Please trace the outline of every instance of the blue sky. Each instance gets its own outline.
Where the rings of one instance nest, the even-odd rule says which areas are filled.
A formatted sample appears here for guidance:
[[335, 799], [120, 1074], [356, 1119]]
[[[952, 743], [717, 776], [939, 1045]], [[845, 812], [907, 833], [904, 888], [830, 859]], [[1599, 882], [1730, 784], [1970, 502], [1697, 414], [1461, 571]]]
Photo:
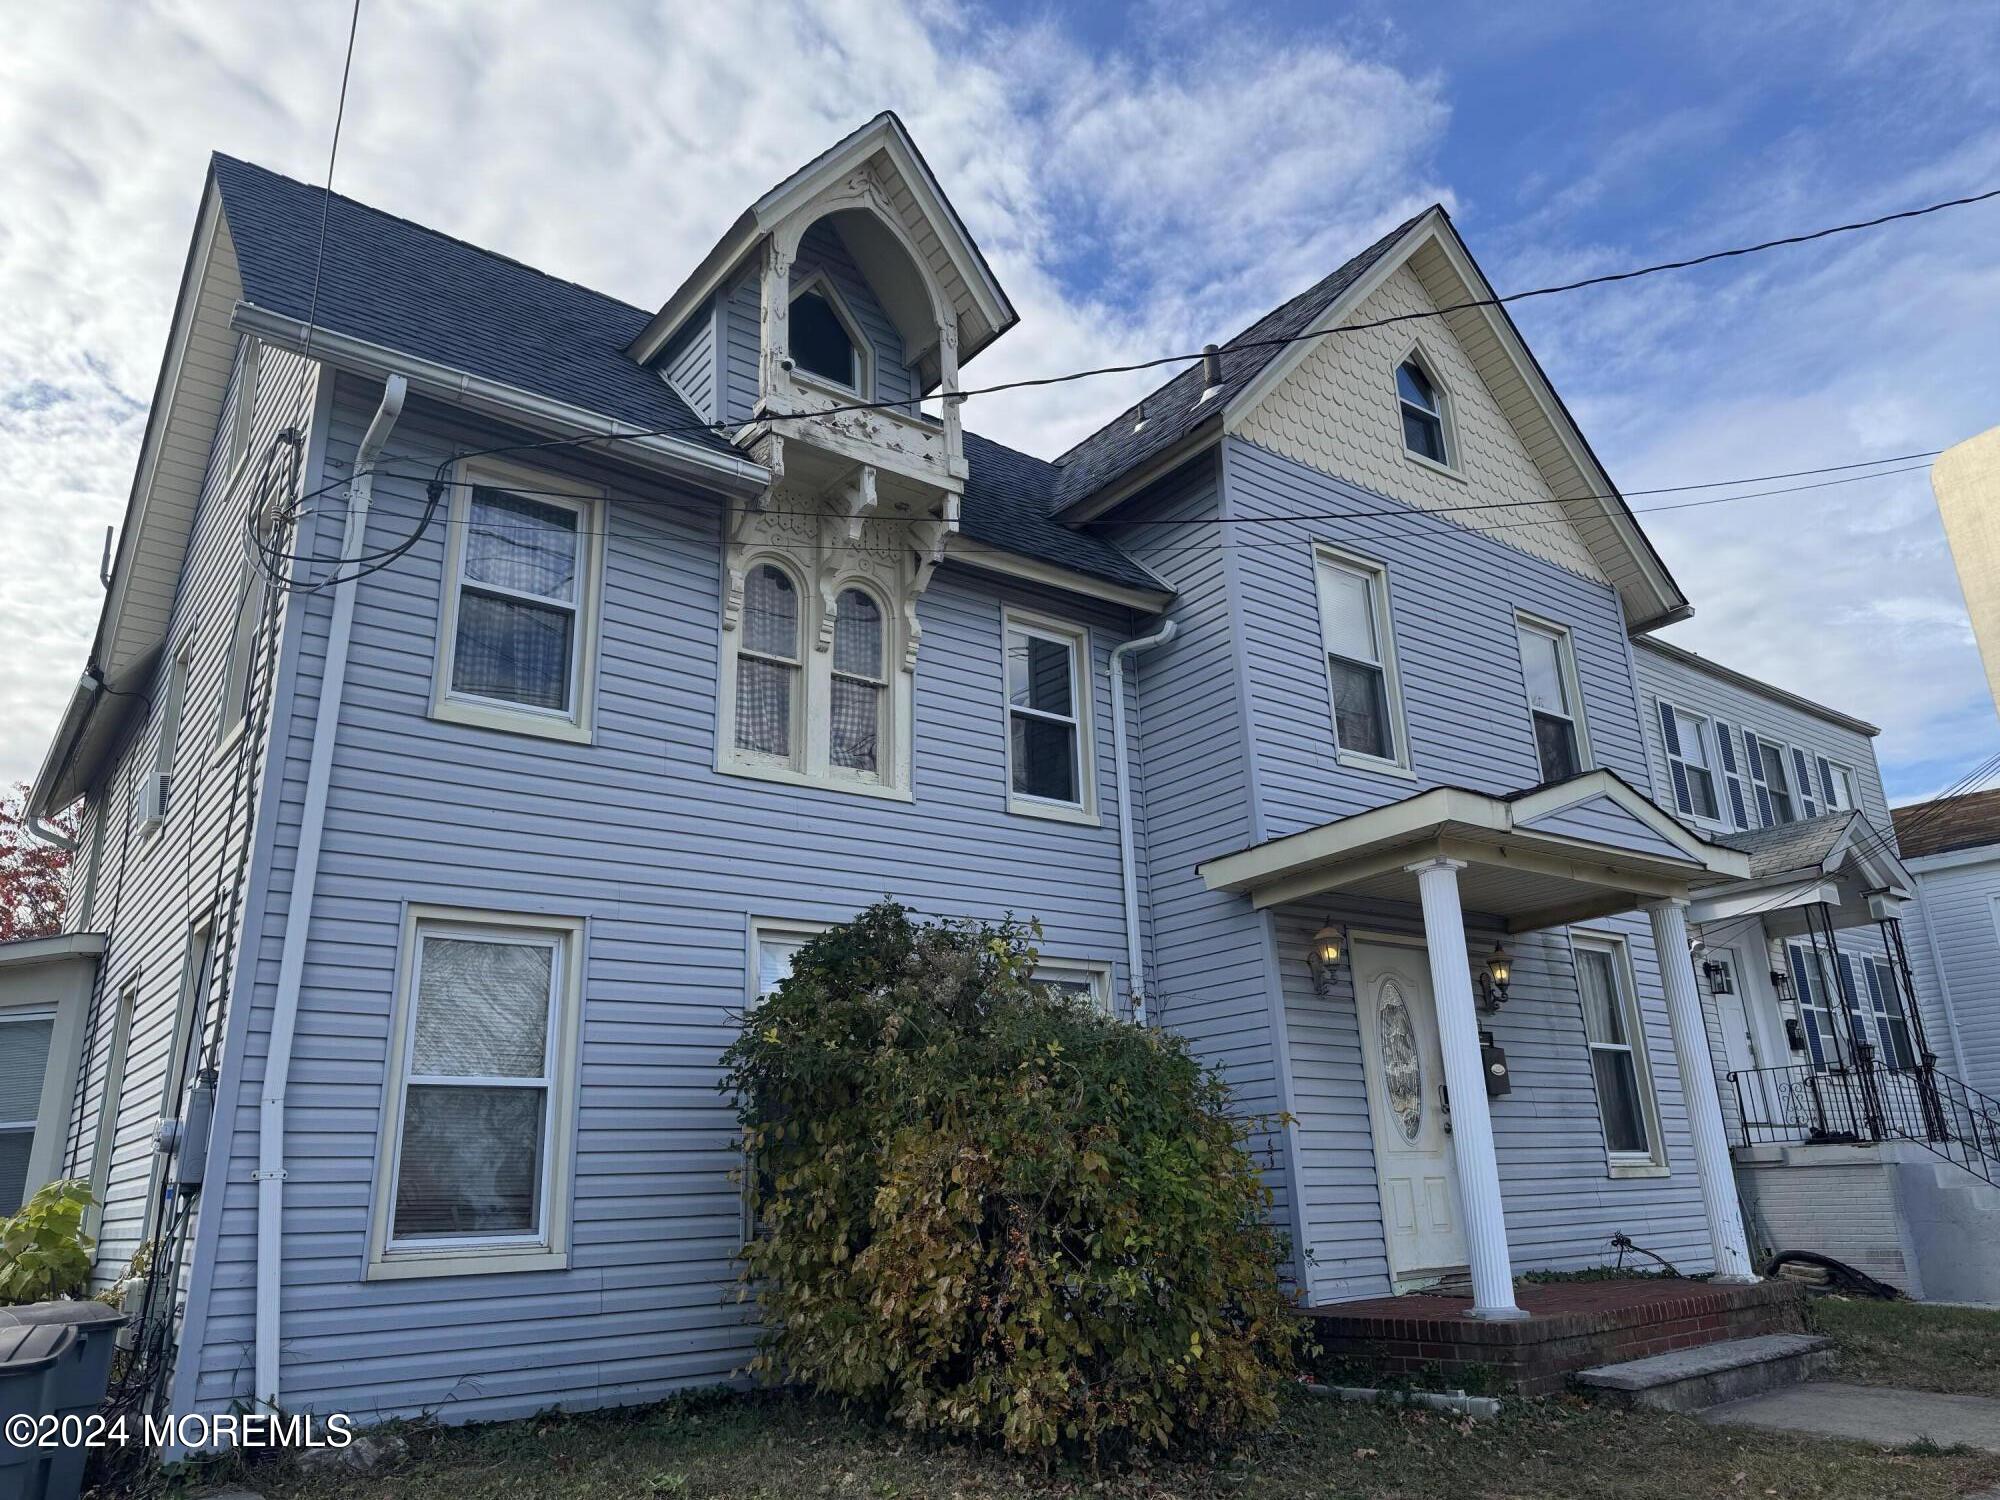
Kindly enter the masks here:
[[[641, 305], [656, 305], [750, 197], [883, 106], [900, 111], [1025, 316], [970, 374], [993, 380], [1155, 354], [1226, 335], [1428, 201], [1445, 201], [1489, 276], [1504, 292], [2000, 186], [2000, 34], [1990, 4], [1475, 4], [994, 6], [935, 0], [770, 0], [756, 7], [531, 0], [365, 1], [337, 188]], [[347, 0], [181, 5], [81, 1], [23, 12], [0, 59], [0, 156], [11, 186], [0, 256], [0, 549], [17, 560], [0, 604], [0, 778], [30, 774], [89, 646], [102, 527], [121, 515], [208, 150], [220, 148], [313, 181], [324, 172]], [[2000, 203], [1798, 251], [1520, 306], [1517, 319], [1616, 480], [1628, 491], [1939, 447], [2000, 421]], [[1926, 795], [2000, 747], [2000, 734], [1922, 472], [1833, 489], [1650, 517], [1647, 526], [1699, 611], [1668, 638], [1875, 721], [1892, 797]], [[1112, 380], [975, 404], [969, 425], [1035, 452], [1054, 454], [1141, 392], [1140, 382]]]

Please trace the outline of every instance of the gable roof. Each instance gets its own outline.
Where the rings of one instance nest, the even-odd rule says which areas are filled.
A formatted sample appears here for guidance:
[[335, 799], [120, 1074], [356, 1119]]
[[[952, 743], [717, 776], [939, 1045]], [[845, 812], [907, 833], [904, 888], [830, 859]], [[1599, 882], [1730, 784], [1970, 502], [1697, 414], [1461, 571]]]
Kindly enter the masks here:
[[[1079, 522], [1104, 512], [1171, 462], [1190, 454], [1239, 424], [1322, 343], [1315, 335], [1335, 329], [1397, 268], [1408, 265], [1440, 309], [1437, 319], [1458, 342], [1506, 414], [1576, 536], [1617, 590], [1629, 630], [1642, 633], [1688, 616], [1690, 606], [1473, 258], [1442, 205], [1434, 205], [1372, 245], [1313, 288], [1240, 333], [1222, 351], [1223, 389], [1201, 402], [1201, 365], [1191, 366], [1057, 461], [1065, 467], [1081, 463], [1086, 471], [1066, 480], [1058, 511]], [[1147, 432], [1132, 434], [1139, 408], [1146, 410]], [[1267, 339], [1291, 342], [1255, 347]]]
[[1936, 854], [2000, 844], [2000, 789], [1974, 792], [1891, 809], [1891, 815], [1904, 859], [1914, 859]]
[[[902, 218], [901, 228], [917, 247], [956, 313], [961, 367], [1020, 320], [980, 249], [942, 189], [905, 126], [893, 111], [883, 111], [772, 187], [745, 210], [626, 348], [635, 363], [650, 363], [708, 297], [744, 270], [768, 233], [784, 218], [827, 188], [874, 163], [886, 198], [885, 210]], [[910, 346], [925, 390], [938, 383], [939, 365], [934, 338]], [[849, 249], [865, 261], [869, 247], [855, 243]], [[878, 295], [888, 296], [887, 278], [878, 278]]]
[[1850, 867], [1855, 877], [1884, 892], [1906, 898], [1914, 892], [1914, 881], [1886, 839], [1858, 810], [1843, 810], [1766, 828], [1718, 834], [1715, 841], [1749, 855], [1752, 882], [1808, 875], [1835, 875]]
[[[1062, 474], [1053, 500], [1061, 510], [1115, 485], [1180, 447], [1191, 435], [1210, 424], [1219, 428], [1224, 408], [1287, 348], [1271, 341], [1297, 337], [1424, 217], [1421, 213], [1403, 222], [1312, 286], [1265, 314], [1220, 346], [1221, 380], [1219, 394], [1198, 402], [1203, 389], [1203, 365], [1196, 361], [1055, 460]], [[1140, 411], [1147, 415], [1144, 431], [1134, 431]]]
[[[967, 431], [962, 435], [969, 472], [961, 508], [960, 532], [969, 539], [1048, 561], [1130, 587], [1171, 595], [1175, 590], [1105, 537], [1066, 526], [1051, 516], [1050, 507], [1061, 473], [1054, 464]], [[966, 561], [977, 561], [977, 552], [962, 554]]]

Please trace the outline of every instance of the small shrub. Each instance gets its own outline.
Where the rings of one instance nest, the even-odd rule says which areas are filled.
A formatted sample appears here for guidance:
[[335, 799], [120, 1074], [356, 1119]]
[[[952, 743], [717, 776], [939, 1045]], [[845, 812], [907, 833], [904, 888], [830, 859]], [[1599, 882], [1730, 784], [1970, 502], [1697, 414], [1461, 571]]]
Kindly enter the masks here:
[[0, 1224], [0, 1305], [23, 1305], [75, 1295], [87, 1287], [95, 1241], [82, 1231], [83, 1215], [93, 1199], [83, 1179], [53, 1181], [40, 1188], [13, 1217]]
[[758, 1236], [742, 1251], [745, 1293], [761, 1300], [765, 1324], [756, 1372], [876, 1406], [908, 1428], [996, 1439], [1012, 1452], [1070, 1451], [1095, 1457], [1226, 1441], [1275, 1419], [1278, 1389], [1291, 1370], [1298, 1325], [1279, 1280], [1284, 1245], [1265, 1220], [1269, 1194], [1242, 1143], [1255, 1124], [1231, 1118], [1225, 1088], [1175, 1037], [1106, 1017], [1032, 981], [1032, 932], [1020, 926], [918, 925], [888, 902], [809, 943], [776, 993], [755, 1007], [726, 1059], [757, 1180]]

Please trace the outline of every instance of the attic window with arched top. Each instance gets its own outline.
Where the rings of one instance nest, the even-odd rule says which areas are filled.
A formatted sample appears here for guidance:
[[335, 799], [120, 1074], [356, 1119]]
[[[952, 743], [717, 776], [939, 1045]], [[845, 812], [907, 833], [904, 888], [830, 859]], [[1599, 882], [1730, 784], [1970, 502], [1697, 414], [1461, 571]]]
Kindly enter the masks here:
[[794, 295], [790, 305], [790, 355], [796, 370], [861, 395], [865, 366], [862, 349], [849, 321], [826, 284], [808, 284]]
[[1412, 353], [1396, 370], [1396, 381], [1405, 445], [1409, 452], [1436, 464], [1449, 465], [1451, 461], [1446, 439], [1445, 398], [1419, 356]]

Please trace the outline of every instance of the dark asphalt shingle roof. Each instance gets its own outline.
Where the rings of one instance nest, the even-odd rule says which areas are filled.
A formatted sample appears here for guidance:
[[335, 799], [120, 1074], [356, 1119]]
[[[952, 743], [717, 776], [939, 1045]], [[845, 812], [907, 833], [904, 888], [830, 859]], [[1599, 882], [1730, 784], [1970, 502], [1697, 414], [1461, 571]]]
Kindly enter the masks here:
[[[246, 300], [261, 308], [336, 331], [648, 429], [684, 427], [687, 439], [721, 451], [734, 451], [724, 435], [709, 430], [657, 373], [636, 364], [623, 352], [652, 316], [646, 311], [336, 194], [327, 206], [326, 250], [316, 310], [312, 298], [323, 190], [218, 153], [212, 163], [238, 259]], [[969, 472], [960, 525], [970, 539], [1134, 588], [1171, 590], [1107, 539], [1068, 528], [1049, 516], [1059, 474], [1054, 465], [968, 433], [965, 446]]]
[[1905, 859], [2000, 843], [2000, 790], [1987, 790], [1891, 809], [1900, 851]]
[[1716, 834], [1713, 841], [1750, 855], [1752, 880], [1790, 871], [1820, 866], [1859, 814], [1851, 810], [1835, 812], [1768, 828]]
[[[1404, 221], [1316, 284], [1264, 315], [1220, 346], [1221, 386], [1219, 394], [1196, 405], [1204, 387], [1201, 361], [1191, 365], [1055, 460], [1062, 474], [1053, 501], [1059, 510], [1111, 484], [1177, 445], [1250, 383], [1287, 347], [1262, 341], [1290, 338], [1300, 333], [1373, 266], [1387, 250], [1432, 209]], [[1134, 432], [1139, 411], [1143, 408], [1148, 422], [1143, 432]]]

